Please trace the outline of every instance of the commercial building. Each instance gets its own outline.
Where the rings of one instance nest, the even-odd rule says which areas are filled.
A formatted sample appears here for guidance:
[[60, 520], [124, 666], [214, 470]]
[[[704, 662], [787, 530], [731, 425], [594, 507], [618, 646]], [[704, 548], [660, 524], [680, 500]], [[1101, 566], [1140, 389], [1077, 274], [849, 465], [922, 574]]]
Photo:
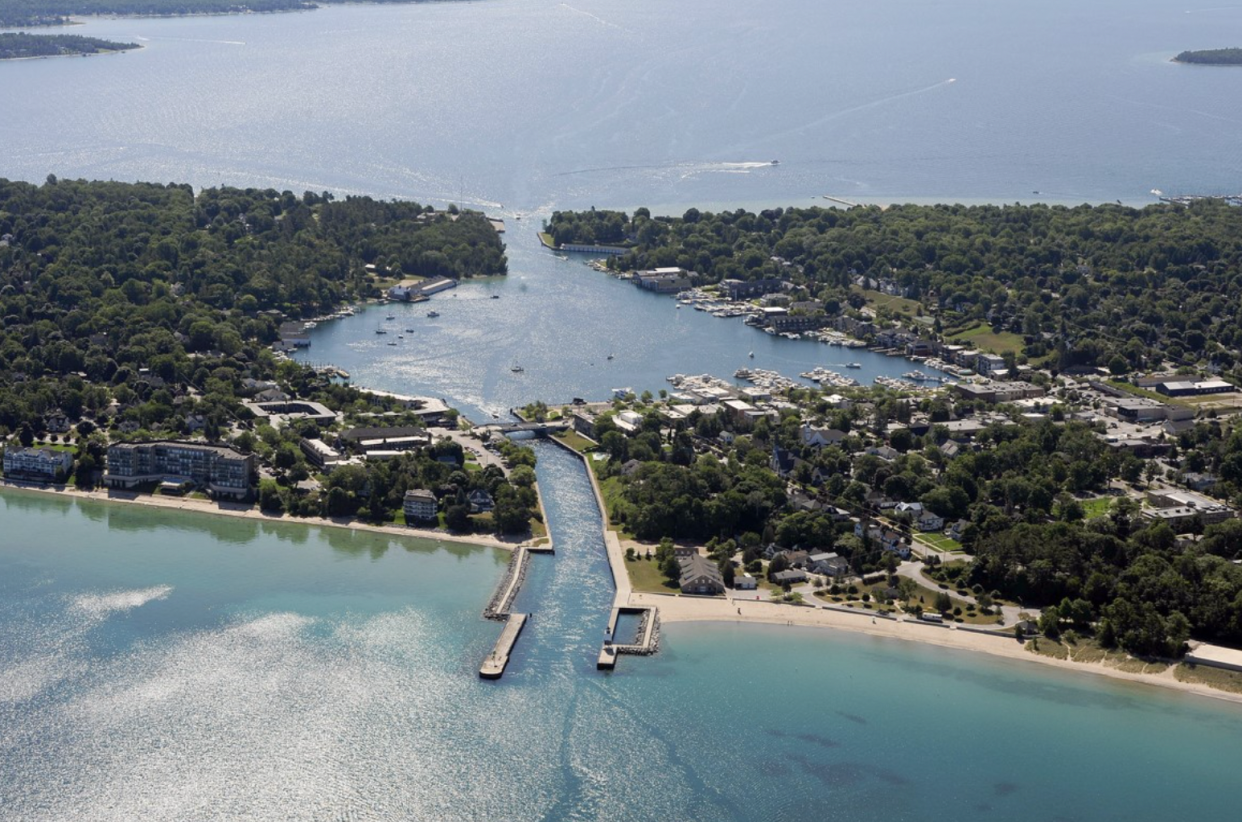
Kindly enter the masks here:
[[245, 499], [250, 495], [255, 467], [254, 455], [243, 455], [229, 447], [174, 441], [149, 441], [113, 444], [109, 447], [104, 482], [108, 487], [125, 489], [156, 482], [168, 482], [179, 485], [190, 482], [218, 497]]
[[710, 595], [723, 594], [725, 590], [723, 578], [719, 569], [715, 563], [703, 556], [695, 554], [680, 561], [680, 569], [679, 588], [684, 593]]
[[25, 448], [12, 446], [5, 449], [3, 460], [3, 470], [7, 479], [41, 482], [59, 482], [68, 477], [73, 465], [73, 458], [71, 452], [42, 448]]
[[1237, 387], [1230, 383], [1220, 380], [1207, 380], [1205, 381], [1174, 381], [1161, 383], [1155, 386], [1157, 392], [1171, 397], [1184, 396], [1195, 396], [1228, 393], [1238, 391]]
[[1147, 492], [1146, 499], [1151, 508], [1144, 510], [1143, 515], [1149, 518], [1167, 521], [1172, 525], [1181, 524], [1197, 517], [1205, 524], [1219, 522], [1233, 517], [1235, 513], [1231, 507], [1219, 501], [1192, 491], [1173, 488], [1163, 488]]

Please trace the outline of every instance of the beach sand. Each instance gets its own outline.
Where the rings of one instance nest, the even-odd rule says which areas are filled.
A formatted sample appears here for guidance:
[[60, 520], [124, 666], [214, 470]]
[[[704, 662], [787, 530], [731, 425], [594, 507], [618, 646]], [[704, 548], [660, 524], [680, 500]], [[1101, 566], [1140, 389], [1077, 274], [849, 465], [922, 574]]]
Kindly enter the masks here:
[[280, 522], [366, 531], [400, 537], [459, 543], [498, 548], [511, 551], [522, 545], [531, 545], [538, 540], [504, 539], [491, 535], [457, 535], [438, 530], [394, 525], [377, 525], [354, 519], [313, 517], [296, 517], [285, 514], [277, 515], [266, 513], [253, 504], [211, 501], [191, 498], [156, 496], [104, 489], [85, 491], [69, 486], [41, 486], [0, 480], [0, 487], [73, 499], [85, 499], [104, 502], [133, 504], [205, 514], [219, 515], [273, 522]]

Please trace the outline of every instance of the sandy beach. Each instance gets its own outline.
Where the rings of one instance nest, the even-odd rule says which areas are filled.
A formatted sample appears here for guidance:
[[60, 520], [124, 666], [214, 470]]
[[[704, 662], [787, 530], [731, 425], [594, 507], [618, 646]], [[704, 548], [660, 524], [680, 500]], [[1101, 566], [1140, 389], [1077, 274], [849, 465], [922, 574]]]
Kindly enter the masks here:
[[41, 486], [0, 480], [0, 488], [62, 497], [114, 503], [133, 504], [205, 514], [220, 515], [272, 522], [279, 522], [366, 531], [399, 537], [458, 543], [498, 548], [511, 551], [520, 546], [533, 544], [536, 540], [504, 539], [491, 535], [457, 535], [438, 530], [394, 525], [377, 525], [353, 519], [313, 517], [296, 517], [285, 514], [277, 515], [264, 513], [255, 506], [243, 503], [219, 502], [190, 498], [166, 497], [103, 489], [85, 491], [69, 486]]
[[1124, 671], [1101, 663], [1086, 663], [1057, 659], [1030, 652], [1012, 636], [987, 634], [924, 622], [911, 618], [888, 619], [874, 617], [866, 611], [851, 612], [843, 609], [793, 605], [755, 600], [753, 594], [727, 598], [715, 598], [631, 592], [616, 604], [659, 607], [661, 623], [701, 621], [737, 622], [824, 628], [929, 644], [1058, 667], [1065, 670], [1162, 687], [1242, 704], [1242, 695], [1176, 679], [1173, 665], [1159, 673], [1147, 674]]

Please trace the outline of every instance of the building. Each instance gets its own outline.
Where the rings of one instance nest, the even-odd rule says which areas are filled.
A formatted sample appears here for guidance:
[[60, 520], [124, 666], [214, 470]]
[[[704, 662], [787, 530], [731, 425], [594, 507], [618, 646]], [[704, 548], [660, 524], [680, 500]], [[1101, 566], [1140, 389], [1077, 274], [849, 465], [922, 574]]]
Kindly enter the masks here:
[[433, 521], [437, 519], [438, 513], [438, 503], [435, 496], [429, 489], [413, 489], [406, 492], [403, 499], [403, 511], [407, 524], [416, 521]]
[[804, 570], [798, 569], [790, 569], [788, 570], [780, 571], [772, 575], [772, 582], [780, 586], [797, 584], [806, 582], [808, 578], [807, 574]]
[[11, 446], [4, 451], [3, 466], [5, 478], [19, 480], [41, 482], [63, 482], [72, 470], [73, 460], [71, 452], [55, 450], [48, 448], [26, 448]]
[[842, 577], [850, 572], [849, 561], [834, 552], [823, 552], [809, 555], [808, 568], [813, 572], [832, 577]]
[[470, 507], [471, 513], [484, 513], [492, 511], [496, 505], [492, 497], [485, 489], [476, 489], [468, 493], [468, 502]]
[[242, 403], [255, 417], [279, 428], [284, 422], [295, 419], [308, 419], [320, 424], [332, 424], [337, 418], [337, 414], [320, 403], [304, 400], [261, 402], [247, 401]]
[[1222, 502], [1192, 491], [1172, 488], [1162, 488], [1146, 492], [1146, 499], [1151, 508], [1143, 511], [1148, 518], [1169, 521], [1171, 525], [1185, 522], [1198, 517], [1206, 525], [1234, 517], [1234, 510]]
[[748, 573], [735, 577], [734, 588], [738, 590], [756, 590], [758, 586], [757, 579], [750, 574]]
[[633, 276], [633, 281], [639, 288], [661, 294], [678, 293], [693, 286], [692, 274], [678, 267], [669, 267], [635, 272]]
[[720, 284], [720, 291], [733, 300], [747, 299], [782, 290], [783, 284], [782, 280], [775, 278], [765, 278], [752, 281], [745, 281], [734, 279], [723, 280]]
[[723, 578], [719, 569], [715, 563], [703, 556], [695, 554], [680, 561], [681, 574], [679, 580], [680, 591], [684, 593], [707, 595], [716, 595], [725, 593]]
[[131, 443], [116, 443], [109, 447], [104, 482], [110, 488], [130, 489], [142, 485], [159, 482], [178, 484], [188, 481], [217, 497], [244, 499], [250, 495], [253, 486], [252, 479], [255, 472], [255, 459], [253, 455], [243, 455], [228, 447], [177, 441], [148, 441]]
[[976, 358], [974, 369], [981, 375], [985, 376], [1008, 375], [1008, 370], [1006, 367], [1004, 358], [998, 355], [985, 353], [980, 353]]
[[341, 458], [341, 454], [321, 440], [303, 438], [300, 442], [300, 448], [310, 463], [318, 467], [322, 468], [329, 464], [334, 464]]
[[956, 383], [952, 387], [955, 392], [963, 398], [987, 403], [1010, 402], [1017, 400], [1043, 396], [1045, 392], [1041, 387], [1029, 383], [1019, 382], [1008, 382], [1004, 383], [986, 382], [984, 383]]
[[1171, 397], [1186, 396], [1196, 396], [1236, 392], [1238, 388], [1230, 383], [1220, 380], [1209, 380], [1205, 381], [1174, 381], [1157, 384], [1154, 388], [1157, 392]]

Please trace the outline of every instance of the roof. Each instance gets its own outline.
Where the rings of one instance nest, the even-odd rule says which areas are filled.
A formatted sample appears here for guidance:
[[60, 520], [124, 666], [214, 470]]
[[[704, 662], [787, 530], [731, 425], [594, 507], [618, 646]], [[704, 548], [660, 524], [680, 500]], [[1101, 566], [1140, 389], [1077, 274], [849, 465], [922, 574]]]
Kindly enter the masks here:
[[715, 563], [703, 556], [696, 553], [683, 558], [679, 560], [681, 571], [679, 584], [686, 585], [693, 582], [696, 578], [706, 576], [723, 587], [723, 578], [719, 569]]

